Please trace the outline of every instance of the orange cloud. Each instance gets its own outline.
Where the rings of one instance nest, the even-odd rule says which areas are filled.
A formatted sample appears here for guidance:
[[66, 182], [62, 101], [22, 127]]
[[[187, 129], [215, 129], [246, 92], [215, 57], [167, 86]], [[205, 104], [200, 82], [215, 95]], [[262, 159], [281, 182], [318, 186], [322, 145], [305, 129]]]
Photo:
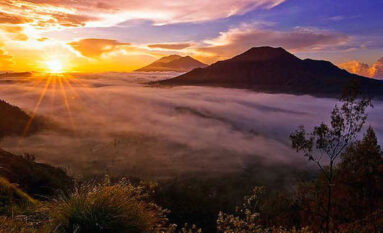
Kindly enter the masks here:
[[86, 57], [90, 57], [94, 58], [99, 57], [104, 54], [109, 53], [121, 47], [122, 46], [131, 45], [128, 43], [122, 43], [115, 40], [103, 39], [99, 39], [89, 38], [87, 39], [81, 39], [81, 40], [68, 43], [73, 49], [77, 51], [82, 55]]
[[383, 78], [383, 57], [379, 59], [378, 60], [378, 61], [373, 64], [371, 68], [371, 71], [373, 75], [373, 77], [378, 78]]
[[5, 70], [9, 69], [14, 63], [13, 58], [12, 56], [8, 55], [6, 51], [3, 48], [1, 42], [0, 45], [0, 69]]
[[11, 0], [9, 1], [2, 1], [0, 4], [0, 24], [27, 24], [36, 29], [47, 29], [65, 27], [76, 27], [85, 26], [86, 22], [97, 20], [94, 16], [90, 16], [85, 13], [81, 13], [76, 9], [69, 6], [61, 7], [56, 4], [62, 1], [51, 0], [53, 1], [39, 1], [17, 0]]
[[4, 27], [0, 27], [3, 31], [10, 33], [19, 33], [23, 31], [23, 27], [19, 26], [2, 26]]
[[58, 25], [64, 27], [78, 27], [85, 26], [87, 22], [89, 22], [97, 19], [94, 17], [83, 15], [79, 15], [64, 13], [57, 13], [55, 14], [50, 14], [50, 19], [46, 20], [41, 20], [36, 24], [40, 27], [53, 27]]
[[156, 49], [155, 48], [171, 50], [181, 50], [189, 47], [193, 45], [190, 43], [165, 43], [163, 44], [151, 44], [147, 47]]
[[219, 59], [223, 58], [227, 58], [247, 50], [248, 48], [258, 46], [265, 46], [282, 47], [293, 52], [318, 51], [345, 45], [350, 39], [347, 35], [335, 32], [319, 30], [314, 28], [296, 28], [290, 31], [282, 31], [258, 28], [258, 25], [244, 24], [239, 27], [231, 29], [226, 32], [221, 32], [219, 36], [214, 39], [203, 41], [207, 45], [196, 50], [199, 52]]
[[371, 76], [370, 72], [370, 68], [368, 64], [362, 63], [358, 61], [352, 60], [354, 61], [351, 61], [344, 63], [338, 65], [339, 67], [348, 71], [348, 72], [357, 74], [363, 76], [369, 77]]
[[339, 67], [348, 71], [348, 72], [357, 74], [363, 76], [374, 78], [383, 78], [383, 57], [370, 66], [368, 64], [362, 63], [358, 61], [351, 61], [344, 63], [338, 65]]
[[12, 14], [10, 14], [3, 12], [0, 11], [0, 24], [22, 24], [27, 23], [32, 21], [20, 15]]
[[19, 41], [25, 41], [29, 39], [27, 35], [23, 32], [24, 30], [25, 29], [21, 26], [16, 26], [10, 25], [12, 26], [7, 25], [5, 26], [0, 26], [0, 30], [4, 31], [6, 33], [10, 36], [11, 39]]
[[164, 24], [184, 22], [197, 22], [213, 20], [246, 13], [257, 8], [273, 8], [286, 0], [222, 0], [218, 1], [204, 0], [184, 1], [164, 0], [160, 1], [156, 0], [100, 0], [96, 1], [82, 0], [72, 1], [74, 0], [8, 0], [0, 2], [0, 10], [7, 13], [2, 16], [0, 14], [0, 24], [3, 17], [4, 22], [22, 23], [32, 21], [34, 26], [39, 27], [75, 27], [84, 26], [88, 23], [94, 23], [100, 26], [108, 26], [117, 24], [128, 20], [141, 19], [150, 20], [158, 24]]

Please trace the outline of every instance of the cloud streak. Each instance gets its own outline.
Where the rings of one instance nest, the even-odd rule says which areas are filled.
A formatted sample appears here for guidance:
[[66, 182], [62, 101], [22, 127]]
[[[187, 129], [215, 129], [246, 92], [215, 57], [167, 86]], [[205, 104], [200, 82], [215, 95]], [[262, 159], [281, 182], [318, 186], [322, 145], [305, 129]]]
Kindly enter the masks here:
[[0, 24], [22, 24], [27, 23], [32, 21], [20, 15], [13, 14], [9, 14], [4, 12], [0, 12]]
[[80, 39], [80, 40], [68, 43], [73, 49], [77, 51], [82, 55], [86, 57], [99, 57], [104, 54], [109, 53], [117, 49], [121, 48], [121, 46], [127, 46], [131, 44], [127, 43], [122, 43], [115, 40], [105, 39], [86, 38], [88, 39]]
[[155, 49], [160, 48], [158, 49], [173, 50], [181, 50], [192, 46], [192, 43], [163, 43], [161, 44], [149, 44], [148, 47], [151, 48]]
[[350, 38], [349, 36], [336, 32], [316, 29], [314, 28], [304, 28], [298, 27], [289, 31], [282, 31], [262, 28], [255, 24], [243, 24], [237, 28], [233, 28], [225, 32], [221, 32], [218, 37], [204, 41], [206, 46], [198, 49], [198, 51], [208, 56], [227, 58], [243, 52], [252, 47], [263, 46], [283, 47], [293, 52], [318, 51], [326, 50], [331, 48], [334, 49], [346, 45]]
[[[286, 0], [229, 0], [213, 1], [207, 0], [181, 1], [175, 2], [171, 0], [156, 1], [152, 0], [141, 1], [135, 0], [126, 1], [122, 0], [101, 0], [97, 1], [81, 0], [76, 1], [68, 0], [63, 0], [59, 1], [53, 0], [11, 0], [0, 3], [0, 9], [3, 11], [0, 15], [0, 23], [15, 23], [19, 24], [29, 22], [34, 26], [42, 28], [57, 27], [80, 27], [88, 25], [86, 24], [101, 26], [110, 26], [130, 20], [141, 19], [152, 21], [157, 24], [165, 24], [185, 22], [199, 22], [225, 18], [230, 16], [243, 14], [258, 8], [272, 8], [284, 2]], [[25, 15], [25, 11], [30, 12]]]

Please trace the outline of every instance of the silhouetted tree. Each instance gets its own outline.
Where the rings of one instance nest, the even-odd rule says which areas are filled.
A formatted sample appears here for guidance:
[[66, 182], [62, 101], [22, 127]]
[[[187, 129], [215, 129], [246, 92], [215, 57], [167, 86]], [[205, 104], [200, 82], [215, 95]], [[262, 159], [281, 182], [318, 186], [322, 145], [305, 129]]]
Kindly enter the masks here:
[[337, 187], [335, 195], [338, 205], [337, 219], [343, 223], [358, 221], [360, 219], [376, 214], [383, 205], [383, 162], [382, 151], [378, 143], [374, 130], [370, 126], [362, 140], [348, 147], [341, 157], [342, 159], [338, 166], [335, 182]]
[[342, 102], [341, 106], [336, 105], [332, 111], [330, 123], [328, 124], [322, 122], [319, 126], [314, 127], [312, 132], [307, 133], [304, 127], [302, 126], [290, 135], [292, 146], [298, 152], [304, 152], [304, 154], [309, 160], [314, 162], [319, 168], [327, 184], [327, 206], [325, 209], [324, 222], [325, 220], [325, 231], [330, 232], [331, 211], [332, 207], [332, 189], [334, 177], [335, 162], [348, 146], [355, 142], [359, 133], [366, 122], [367, 116], [366, 109], [370, 106], [372, 106], [370, 98], [358, 98], [359, 93], [356, 88], [348, 90], [341, 99]]

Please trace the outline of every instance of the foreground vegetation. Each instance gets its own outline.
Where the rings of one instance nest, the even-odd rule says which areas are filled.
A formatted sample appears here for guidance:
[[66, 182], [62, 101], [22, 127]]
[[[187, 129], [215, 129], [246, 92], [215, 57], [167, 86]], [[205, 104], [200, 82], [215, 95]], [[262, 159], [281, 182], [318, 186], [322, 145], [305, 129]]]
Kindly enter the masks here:
[[[189, 224], [182, 228], [183, 224], [175, 225], [168, 219], [169, 211], [159, 206], [156, 202], [159, 198], [158, 194], [164, 195], [162, 188], [156, 184], [141, 182], [137, 184], [133, 184], [124, 179], [112, 183], [108, 177], [102, 183], [90, 182], [79, 185], [68, 194], [53, 195], [50, 199], [36, 200], [2, 177], [0, 184], [0, 199], [1, 205], [0, 232], [8, 233], [17, 232], [117, 232], [196, 232], [204, 230]], [[339, 163], [335, 166], [334, 171], [332, 206], [330, 228], [330, 232], [381, 232], [383, 228], [383, 160], [382, 153], [373, 129], [369, 128], [362, 139], [348, 147], [342, 155]], [[264, 187], [256, 187], [250, 195], [244, 198], [243, 203], [231, 211], [216, 213], [216, 232], [316, 232], [325, 231], [325, 217], [327, 202], [327, 179], [321, 172], [317, 178], [309, 182], [299, 183], [294, 192], [288, 191], [277, 191]], [[204, 213], [204, 206], [197, 206], [201, 211], [202, 217]]]

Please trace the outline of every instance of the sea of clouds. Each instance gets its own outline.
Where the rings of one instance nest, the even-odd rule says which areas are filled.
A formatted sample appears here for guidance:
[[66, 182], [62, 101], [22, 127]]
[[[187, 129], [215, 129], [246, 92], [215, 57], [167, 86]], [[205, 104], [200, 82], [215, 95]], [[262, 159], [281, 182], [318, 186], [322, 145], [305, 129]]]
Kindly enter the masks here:
[[[62, 86], [56, 77], [51, 83], [44, 93], [47, 77], [16, 78], [0, 79], [0, 98], [31, 113], [36, 110], [36, 114], [52, 121], [55, 126], [34, 135], [25, 138], [13, 137], [4, 138], [0, 143], [0, 147], [14, 153], [34, 153], [39, 161], [63, 167], [76, 174], [80, 173], [95, 174], [102, 172], [140, 176], [168, 176], [191, 172], [198, 172], [218, 174], [238, 171], [245, 168], [250, 163], [277, 163], [300, 167], [308, 164], [304, 157], [290, 148], [289, 134], [301, 124], [309, 128], [323, 121], [328, 121], [331, 110], [338, 101], [333, 99], [281, 94], [268, 94], [236, 89], [185, 86], [168, 88], [148, 86], [146, 82], [174, 77], [176, 73], [106, 73], [104, 74], [74, 74], [69, 78], [61, 78]], [[383, 139], [383, 127], [380, 123], [383, 119], [383, 103], [374, 101], [375, 108], [370, 110], [368, 123], [374, 127], [379, 137]], [[41, 94], [45, 93], [40, 105], [36, 107]]]

